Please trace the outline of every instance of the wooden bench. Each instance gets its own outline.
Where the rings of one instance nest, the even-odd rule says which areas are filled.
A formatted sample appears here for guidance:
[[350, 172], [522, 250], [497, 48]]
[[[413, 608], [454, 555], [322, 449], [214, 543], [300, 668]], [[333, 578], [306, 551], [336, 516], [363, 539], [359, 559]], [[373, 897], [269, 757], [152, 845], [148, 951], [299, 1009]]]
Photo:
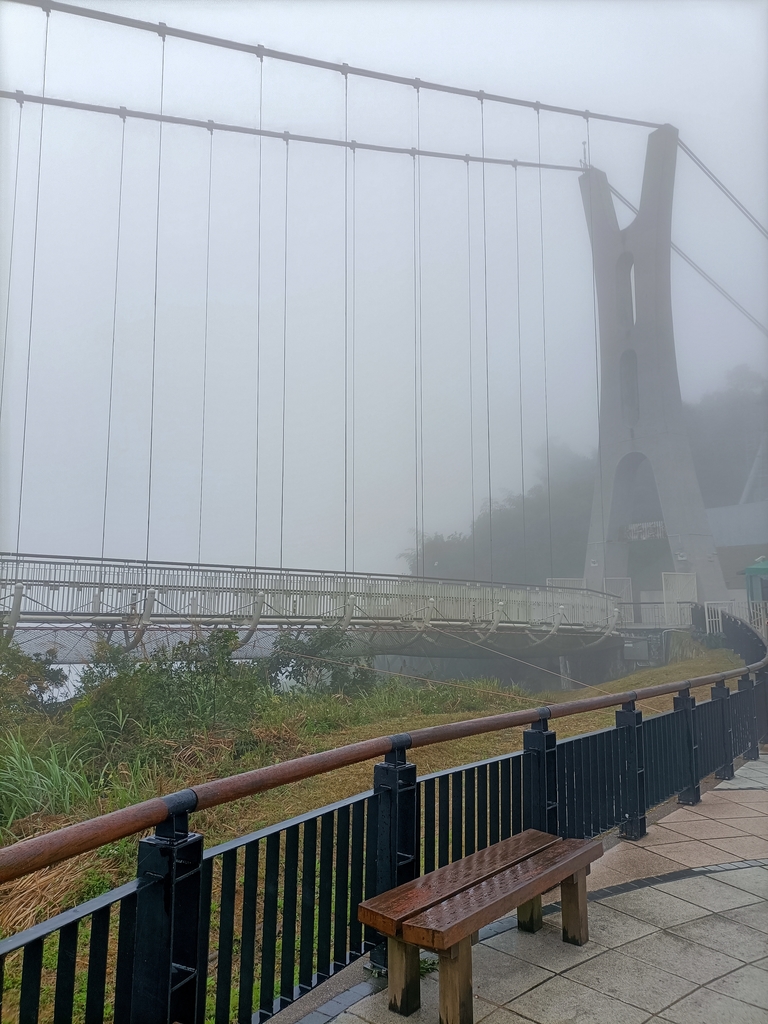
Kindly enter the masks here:
[[560, 883], [563, 940], [580, 946], [588, 941], [586, 878], [590, 863], [603, 854], [601, 841], [565, 839], [530, 829], [359, 904], [358, 919], [388, 937], [388, 979], [389, 1009], [406, 1017], [420, 1007], [420, 947], [439, 954], [439, 990], [440, 1024], [473, 1024], [472, 945], [480, 929], [517, 909], [519, 929], [536, 932], [542, 925], [541, 895]]

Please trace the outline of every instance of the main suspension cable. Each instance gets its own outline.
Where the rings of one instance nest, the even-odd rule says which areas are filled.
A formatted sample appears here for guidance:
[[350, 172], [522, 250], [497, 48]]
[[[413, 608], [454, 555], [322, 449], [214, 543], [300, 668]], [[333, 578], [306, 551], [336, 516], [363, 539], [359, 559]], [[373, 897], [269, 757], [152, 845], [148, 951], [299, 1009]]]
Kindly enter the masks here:
[[8, 342], [10, 307], [12, 284], [14, 249], [18, 191], [20, 158], [20, 148], [23, 118], [23, 101], [19, 101], [19, 115], [12, 209], [7, 287], [2, 362], [0, 366], [0, 429], [2, 425], [2, 419], [5, 391], [5, 380]]
[[289, 162], [290, 142], [286, 138], [285, 145], [284, 221], [283, 299], [282, 375], [281, 420], [281, 486], [280, 509], [279, 562], [279, 568], [283, 568], [284, 536], [285, 487], [286, 429], [286, 385], [287, 363], [287, 279], [288, 257], [288, 208]]
[[103, 506], [101, 548], [101, 558], [104, 559], [107, 516], [109, 475], [110, 466], [112, 421], [114, 389], [114, 378], [119, 275], [120, 249], [123, 196], [124, 164], [126, 124], [126, 118], [122, 120], [118, 201], [113, 298], [112, 325], [109, 386], [107, 436], [105, 458], [105, 472]]
[[[542, 176], [541, 165], [538, 169], [540, 247], [541, 286], [542, 304], [542, 332], [545, 440], [547, 491], [547, 511], [549, 550], [550, 578], [553, 578], [553, 551], [552, 528], [550, 451], [547, 364], [546, 323], [545, 282], [544, 256], [543, 213]], [[540, 166], [541, 160], [541, 130], [540, 111], [537, 109], [537, 128], [538, 160]]]
[[201, 424], [201, 445], [199, 501], [198, 540], [198, 563], [201, 563], [201, 552], [204, 494], [204, 478], [206, 434], [207, 381], [208, 365], [209, 303], [211, 228], [212, 181], [213, 137], [212, 130], [210, 136], [208, 169], [206, 247], [205, 280], [203, 358], [203, 378]]
[[[42, 156], [44, 132], [45, 110], [44, 105], [41, 110], [34, 225], [29, 321], [26, 368], [21, 460], [19, 484], [19, 501], [16, 537], [16, 554], [18, 555], [20, 547], [20, 535], [22, 520], [23, 497], [29, 398], [33, 329], [34, 301], [36, 280], [41, 174]], [[46, 86], [50, 17], [49, 10], [46, 14], [46, 25], [44, 43], [42, 93], [45, 97]]]
[[[491, 426], [490, 391], [489, 329], [488, 318], [488, 279], [487, 256], [487, 220], [486, 197], [486, 166], [483, 159], [482, 168], [483, 245], [484, 324], [485, 386], [487, 464], [488, 490], [489, 544], [489, 577], [492, 584], [494, 578], [493, 569], [493, 538], [492, 469]], [[481, 121], [481, 154], [485, 158], [485, 138], [484, 105], [482, 97], [480, 101]]]
[[[256, 304], [256, 378], [255, 382], [256, 394], [254, 488], [254, 567], [258, 566], [259, 485], [260, 423], [261, 402], [260, 394], [261, 354], [261, 265], [262, 249], [261, 245], [262, 235], [262, 161], [263, 135], [259, 134], [258, 163], [257, 214], [258, 219], [257, 232]], [[259, 90], [259, 129], [262, 129], [263, 107], [263, 55], [260, 59]]]
[[733, 204], [760, 232], [764, 237], [768, 238], [768, 230], [737, 198], [724, 184], [685, 143], [678, 139], [678, 146]]
[[471, 514], [472, 561], [472, 579], [477, 580], [476, 551], [476, 529], [475, 470], [473, 358], [473, 323], [472, 290], [471, 205], [471, 189], [470, 164], [468, 160], [466, 166], [467, 188], [467, 276], [468, 306], [468, 368], [469, 404], [470, 476]]
[[[149, 461], [148, 469], [146, 538], [145, 561], [149, 561], [151, 523], [154, 442], [156, 363], [157, 341], [157, 318], [159, 262], [159, 242], [161, 199], [161, 180], [162, 158], [163, 123], [161, 119], [159, 130], [157, 173], [154, 267], [153, 318], [151, 365]], [[166, 36], [162, 35], [160, 98], [160, 113], [163, 115], [164, 91], [165, 55]]]
[[[601, 536], [602, 552], [602, 574], [605, 579], [606, 557], [605, 519], [603, 479], [602, 441], [601, 418], [600, 374], [600, 347], [598, 330], [596, 272], [594, 246], [592, 179], [590, 175], [589, 182], [589, 208], [592, 285], [592, 305], [594, 344], [595, 376], [595, 387], [597, 411], [598, 441], [597, 445], [598, 457], [598, 475], [600, 491]], [[586, 122], [587, 144], [587, 172], [591, 172], [592, 164], [590, 130], [589, 118]]]
[[524, 414], [522, 354], [521, 311], [519, 224], [519, 210], [518, 171], [515, 167], [515, 243], [516, 267], [517, 342], [519, 415], [520, 445], [521, 500], [523, 551], [523, 583], [527, 583], [527, 551], [525, 497], [526, 492], [525, 481], [524, 422]]
[[[424, 378], [423, 367], [423, 302], [422, 219], [421, 156], [417, 152], [416, 161], [418, 206], [417, 232], [418, 236], [418, 329], [419, 391], [419, 439], [421, 538], [422, 564], [422, 575], [426, 575], [425, 558], [424, 474], [424, 411], [423, 382]], [[420, 111], [420, 92], [417, 88], [417, 151], [421, 150]]]

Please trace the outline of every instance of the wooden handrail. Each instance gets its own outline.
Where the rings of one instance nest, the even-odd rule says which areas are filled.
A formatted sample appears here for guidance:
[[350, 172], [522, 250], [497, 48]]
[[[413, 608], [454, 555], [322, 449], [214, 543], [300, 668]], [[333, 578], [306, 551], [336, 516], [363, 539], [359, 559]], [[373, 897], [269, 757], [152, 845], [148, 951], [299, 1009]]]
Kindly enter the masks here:
[[159, 797], [45, 834], [24, 840], [0, 849], [0, 884], [159, 825], [173, 815], [212, 807], [385, 755], [396, 748], [415, 748], [530, 724], [545, 719], [566, 717], [717, 683], [748, 673], [754, 673], [768, 666], [768, 654], [758, 663], [696, 678], [629, 691], [419, 729], [409, 733], [380, 737], [313, 754], [221, 779], [210, 781], [164, 797]]

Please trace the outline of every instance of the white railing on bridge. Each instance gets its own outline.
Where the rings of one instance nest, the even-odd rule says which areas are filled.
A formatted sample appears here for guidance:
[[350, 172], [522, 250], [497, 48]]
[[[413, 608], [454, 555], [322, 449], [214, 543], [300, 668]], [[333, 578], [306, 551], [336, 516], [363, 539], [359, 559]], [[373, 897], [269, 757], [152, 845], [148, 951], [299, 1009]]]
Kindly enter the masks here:
[[222, 622], [247, 623], [257, 614], [262, 622], [436, 622], [546, 625], [556, 623], [564, 630], [570, 627], [604, 628], [615, 616], [616, 598], [603, 593], [564, 587], [512, 586], [389, 575], [258, 568], [86, 558], [67, 558], [0, 554], [0, 614], [7, 620], [21, 589], [19, 622], [138, 620], [144, 612], [151, 592], [152, 621]]

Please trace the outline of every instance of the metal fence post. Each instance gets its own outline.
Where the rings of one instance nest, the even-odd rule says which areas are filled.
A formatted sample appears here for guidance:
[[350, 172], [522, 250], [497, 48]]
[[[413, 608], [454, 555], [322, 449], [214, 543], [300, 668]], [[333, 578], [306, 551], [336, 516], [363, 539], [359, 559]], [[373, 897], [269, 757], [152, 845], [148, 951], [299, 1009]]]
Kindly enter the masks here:
[[755, 688], [754, 682], [748, 673], [744, 673], [739, 679], [738, 684], [738, 691], [744, 690], [748, 691], [749, 710], [749, 731], [750, 745], [743, 755], [745, 760], [759, 760], [760, 755], [758, 741], [758, 727], [756, 711]]
[[755, 706], [757, 730], [758, 742], [765, 742], [768, 738], [768, 669], [762, 669], [756, 673], [755, 684]]
[[696, 804], [701, 800], [700, 789], [699, 762], [697, 738], [694, 723], [695, 698], [690, 694], [690, 689], [686, 688], [680, 691], [673, 699], [674, 710], [682, 712], [685, 743], [685, 760], [687, 772], [688, 785], [678, 795], [678, 803], [688, 805]]
[[616, 711], [616, 727], [626, 730], [626, 761], [624, 767], [626, 772], [627, 788], [627, 808], [624, 821], [620, 827], [623, 838], [634, 840], [642, 838], [646, 833], [646, 809], [642, 712], [636, 709], [634, 699], [622, 705], [621, 710]]
[[723, 764], [715, 772], [715, 778], [727, 780], [734, 778], [731, 712], [729, 699], [730, 691], [723, 681], [719, 681], [711, 690], [711, 699], [720, 701], [721, 715], [721, 732]]
[[[381, 893], [413, 879], [418, 875], [416, 804], [417, 789], [416, 776], [416, 765], [406, 761], [406, 751], [410, 744], [410, 735], [393, 736], [393, 749], [385, 755], [385, 761], [374, 766], [374, 792], [378, 797], [378, 831], [376, 876], [377, 880], [377, 893]], [[383, 942], [371, 951], [371, 962], [380, 967], [387, 967], [387, 943]]]
[[130, 1014], [131, 1024], [196, 1024], [199, 992], [203, 992], [197, 978], [203, 836], [188, 831], [188, 811], [195, 808], [196, 797], [193, 791], [187, 790], [164, 798], [169, 807], [169, 818], [157, 827], [155, 835], [139, 841], [138, 876], [141, 883], [137, 893], [134, 964]]
[[541, 708], [542, 718], [523, 733], [523, 829], [532, 828], [555, 835], [558, 831], [557, 769], [556, 752], [556, 733], [548, 728], [549, 708]]

